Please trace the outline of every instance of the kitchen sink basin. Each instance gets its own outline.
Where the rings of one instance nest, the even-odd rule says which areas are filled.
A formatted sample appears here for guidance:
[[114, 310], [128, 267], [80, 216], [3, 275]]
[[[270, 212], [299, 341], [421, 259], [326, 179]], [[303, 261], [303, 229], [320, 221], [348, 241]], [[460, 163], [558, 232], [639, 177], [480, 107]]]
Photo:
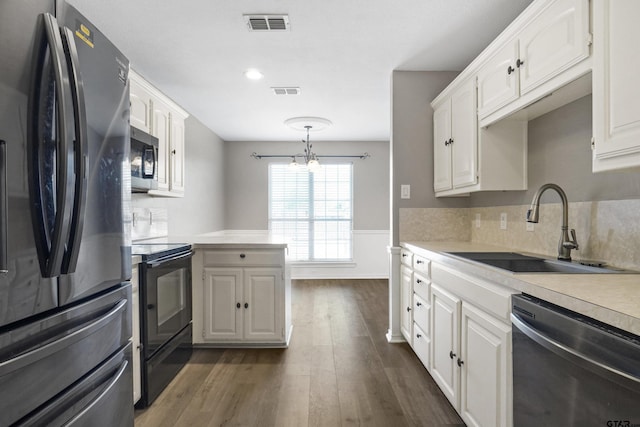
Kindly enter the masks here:
[[450, 252], [449, 254], [495, 267], [517, 273], [543, 273], [566, 274], [598, 274], [625, 273], [626, 271], [602, 267], [597, 267], [584, 265], [577, 262], [572, 262], [555, 260], [530, 256], [512, 252]]

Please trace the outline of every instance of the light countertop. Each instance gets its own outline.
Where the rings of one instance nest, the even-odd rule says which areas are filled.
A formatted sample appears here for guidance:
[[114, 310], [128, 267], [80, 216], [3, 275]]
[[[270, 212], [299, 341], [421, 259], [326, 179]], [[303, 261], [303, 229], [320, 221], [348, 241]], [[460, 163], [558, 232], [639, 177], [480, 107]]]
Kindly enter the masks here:
[[566, 274], [544, 273], [515, 273], [457, 257], [450, 256], [445, 252], [513, 252], [513, 249], [469, 242], [408, 242], [401, 245], [436, 262], [449, 266], [463, 273], [474, 275], [510, 288], [518, 292], [523, 292], [601, 321], [640, 336], [640, 274]]
[[287, 243], [265, 231], [219, 231], [209, 233], [193, 235], [176, 235], [148, 240], [141, 243], [188, 243], [192, 244], [194, 249], [218, 248], [223, 249], [231, 249], [239, 247], [253, 249], [283, 249], [287, 247]]

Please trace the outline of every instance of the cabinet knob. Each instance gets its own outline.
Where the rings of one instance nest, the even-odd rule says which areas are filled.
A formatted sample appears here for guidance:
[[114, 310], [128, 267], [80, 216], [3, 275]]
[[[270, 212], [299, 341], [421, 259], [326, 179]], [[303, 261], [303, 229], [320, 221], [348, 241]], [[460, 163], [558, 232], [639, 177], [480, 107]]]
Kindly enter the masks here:
[[421, 264], [425, 262], [421, 260], [417, 260], [416, 262], [417, 264]]
[[420, 339], [422, 336], [422, 335], [418, 333], [416, 336], [416, 338]]
[[417, 302], [416, 304], [418, 307], [422, 306], [422, 303], [421, 302]]
[[449, 141], [447, 140], [445, 140], [444, 143], [445, 146], [448, 146], [449, 145]]
[[236, 308], [239, 309], [241, 308], [241, 305], [239, 301], [236, 305]]
[[519, 69], [523, 64], [524, 66], [524, 61], [519, 59], [517, 59], [516, 64], [516, 65]]
[[410, 309], [412, 308], [408, 307], [406, 308], [407, 312], [410, 312], [412, 310]]
[[513, 68], [510, 64], [507, 70], [508, 74], [509, 75], [516, 71], [515, 68]]
[[422, 282], [422, 280], [420, 279], [416, 279], [416, 283], [419, 284], [423, 283]]
[[452, 359], [454, 359], [455, 356], [456, 358], [456, 354], [451, 351], [450, 350], [449, 357]]
[[248, 303], [245, 303], [244, 306], [245, 309], [248, 309], [249, 305]]
[[404, 253], [402, 255], [403, 258], [408, 256], [408, 254]]
[[175, 149], [170, 152], [175, 155], [176, 154], [176, 150]]
[[465, 363], [459, 358], [457, 360], [457, 365], [460, 367]]
[[242, 253], [240, 254], [240, 258], [244, 259], [246, 256], [246, 254]]
[[450, 145], [454, 143], [454, 141], [451, 137], [448, 142], [449, 142]]

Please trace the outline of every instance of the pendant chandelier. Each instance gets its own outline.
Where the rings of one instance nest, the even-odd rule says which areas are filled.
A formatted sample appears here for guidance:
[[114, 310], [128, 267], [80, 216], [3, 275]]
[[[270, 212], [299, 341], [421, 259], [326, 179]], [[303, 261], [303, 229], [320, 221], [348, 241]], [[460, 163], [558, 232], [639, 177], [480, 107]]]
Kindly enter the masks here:
[[[303, 143], [306, 144], [303, 155], [300, 156], [304, 159], [304, 164], [306, 165], [310, 172], [314, 172], [320, 169], [321, 167], [316, 154], [312, 150], [312, 145], [310, 141], [309, 133], [312, 128], [311, 124], [303, 126], [306, 130], [306, 140], [302, 140]], [[299, 164], [296, 159], [296, 156], [294, 155], [290, 164], [288, 165], [292, 168], [297, 168]]]

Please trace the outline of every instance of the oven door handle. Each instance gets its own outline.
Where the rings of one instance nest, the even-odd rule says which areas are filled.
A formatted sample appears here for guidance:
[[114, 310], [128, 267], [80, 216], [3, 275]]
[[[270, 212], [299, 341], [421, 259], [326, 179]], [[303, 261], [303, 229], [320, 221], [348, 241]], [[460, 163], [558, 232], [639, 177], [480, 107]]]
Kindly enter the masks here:
[[187, 258], [189, 258], [193, 256], [193, 251], [189, 251], [189, 252], [184, 254], [177, 257], [163, 258], [165, 259], [159, 260], [146, 262], [147, 269], [148, 268], [154, 268], [159, 266], [165, 264], [172, 262], [181, 260]]
[[512, 324], [528, 337], [541, 346], [561, 357], [575, 364], [598, 374], [603, 377], [618, 383], [620, 377], [634, 382], [640, 384], [640, 379], [591, 358], [541, 333], [530, 326], [518, 316], [512, 313], [511, 318]]

